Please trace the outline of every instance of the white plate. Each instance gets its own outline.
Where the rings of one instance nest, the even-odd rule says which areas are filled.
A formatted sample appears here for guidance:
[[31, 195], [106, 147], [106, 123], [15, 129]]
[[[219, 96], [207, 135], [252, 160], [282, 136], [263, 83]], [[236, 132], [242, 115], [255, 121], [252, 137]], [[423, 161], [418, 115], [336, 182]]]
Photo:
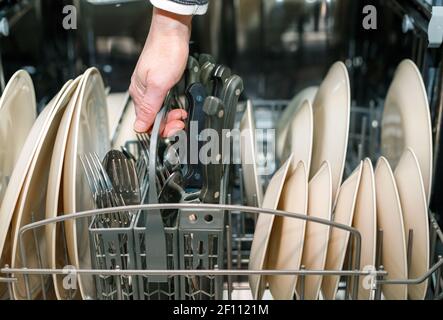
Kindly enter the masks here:
[[[0, 147], [0, 187], [0, 208], [13, 172], [17, 163], [23, 147], [36, 118], [36, 102], [34, 88], [32, 81], [28, 73], [24, 70], [20, 70], [15, 73], [8, 82], [0, 100]], [[10, 252], [12, 244], [6, 238], [11, 217], [5, 216], [0, 218], [3, 228], [0, 224], [0, 266], [10, 262]], [[0, 299], [6, 295], [7, 291], [7, 285], [0, 283]], [[11, 192], [7, 201], [13, 201]], [[8, 261], [3, 261], [3, 257]]]
[[433, 157], [432, 144], [432, 133], [429, 106], [425, 87], [420, 72], [412, 60], [404, 60], [397, 68], [394, 79], [391, 85], [386, 98], [382, 123], [382, 141], [381, 143], [382, 155], [387, 158], [392, 168], [396, 167], [404, 151], [409, 147], [413, 149], [418, 159], [422, 175], [427, 201], [429, 201], [430, 193], [432, 182], [432, 161]]
[[331, 167], [332, 181], [332, 192], [333, 202], [335, 203], [338, 189], [342, 181], [348, 141], [350, 114], [350, 87], [348, 73], [345, 65], [340, 62], [336, 62], [331, 68], [322, 83], [313, 102], [314, 124], [314, 133], [313, 148], [310, 172], [310, 178], [319, 170], [324, 161], [328, 161]]
[[[86, 177], [79, 160], [79, 155], [95, 152], [102, 158], [110, 148], [105, 90], [102, 79], [97, 69], [91, 68], [85, 72], [78, 103], [72, 120], [66, 150], [63, 172], [63, 191], [64, 213], [68, 214], [93, 209], [94, 205]], [[76, 268], [87, 269], [91, 268], [91, 261], [87, 219], [81, 219], [74, 222], [70, 220], [66, 222], [65, 229], [70, 260]], [[83, 299], [89, 299], [94, 298], [96, 293], [94, 280], [92, 276], [78, 275], [79, 288]]]
[[[363, 163], [363, 167], [355, 207], [355, 211], [352, 226], [361, 233], [361, 251], [360, 270], [376, 270], [376, 245], [377, 225], [376, 202], [375, 184], [373, 167], [370, 159], [365, 159]], [[364, 277], [359, 278], [358, 300], [366, 300], [370, 299], [371, 291], [368, 287]], [[353, 288], [352, 281], [352, 278], [350, 288]], [[355, 250], [353, 254], [355, 255]]]
[[[83, 77], [81, 76], [74, 81], [64, 93], [59, 102], [65, 109], [64, 114], [59, 126], [54, 146], [54, 150], [51, 158], [46, 201], [46, 219], [54, 218], [63, 213], [62, 194], [62, 182], [63, 166], [69, 130], [73, 115], [80, 91], [81, 84]], [[65, 258], [67, 254], [67, 249], [63, 241], [62, 226], [59, 222], [57, 225], [53, 224], [46, 225], [46, 235], [48, 255], [48, 264], [51, 269], [61, 269], [70, 264]], [[53, 280], [54, 288], [57, 299], [64, 299], [68, 297], [74, 298], [76, 296], [75, 292], [65, 290], [62, 284], [63, 275], [59, 276], [53, 275]]]
[[[287, 217], [276, 217], [273, 226], [269, 243], [267, 269], [274, 270], [297, 270], [300, 268], [304, 239], [306, 221]], [[281, 196], [278, 209], [290, 213], [306, 214], [308, 202], [308, 173], [304, 163], [300, 162], [292, 174], [285, 183]], [[267, 278], [272, 296], [278, 300], [292, 300], [294, 296], [297, 276], [268, 276]]]
[[121, 93], [111, 93], [107, 96], [108, 114], [109, 132], [109, 136], [111, 141], [113, 139], [122, 117], [125, 110], [125, 104], [128, 94], [126, 91]]
[[[378, 228], [383, 231], [382, 260], [382, 264], [388, 273], [386, 279], [404, 280], [408, 278], [406, 250], [406, 244], [403, 217], [397, 188], [392, 171], [388, 162], [384, 157], [380, 157], [375, 172], [377, 214]], [[388, 300], [407, 300], [407, 285], [383, 285], [382, 290], [384, 297]]]
[[7, 84], [0, 101], [0, 195], [0, 205], [1, 205], [3, 197], [13, 170], [28, 135], [36, 118], [36, 108], [34, 88], [31, 78], [27, 72], [20, 70], [14, 74]]
[[[251, 249], [249, 265], [249, 270], [263, 270], [266, 265], [268, 246], [275, 217], [274, 215], [266, 214], [259, 214], [256, 225]], [[292, 160], [292, 155], [279, 170], [275, 174], [271, 180], [265, 194], [262, 208], [276, 210], [279, 203], [281, 193], [289, 171]], [[262, 299], [266, 284], [265, 277], [258, 275], [251, 275], [249, 278], [249, 282], [254, 299], [258, 300]]]
[[[48, 184], [48, 180], [50, 167], [50, 159], [52, 155], [55, 140], [58, 129], [66, 104], [60, 104], [60, 97], [63, 95], [70, 83], [69, 81], [57, 95], [55, 99], [46, 107], [50, 116], [48, 126], [42, 127], [42, 137], [32, 158], [31, 164], [28, 170], [27, 175], [21, 190], [19, 199], [16, 205], [12, 222], [13, 245], [12, 249], [11, 264], [11, 268], [41, 268], [46, 266], [46, 258], [47, 250], [44, 229], [40, 228], [35, 230], [35, 232], [28, 232], [23, 235], [24, 251], [24, 255], [26, 258], [26, 264], [21, 260], [23, 252], [20, 251], [19, 242], [19, 229], [35, 221], [39, 221], [45, 219], [45, 207], [46, 189], [43, 187]], [[18, 281], [14, 284], [13, 289], [14, 298], [18, 300], [27, 298], [24, 277], [17, 274]], [[32, 298], [36, 298], [41, 291], [41, 276], [29, 276], [30, 289]], [[44, 265], [39, 265], [41, 260]], [[45, 113], [41, 115], [45, 118]]]
[[117, 150], [124, 146], [127, 141], [137, 141], [137, 137], [133, 127], [136, 120], [135, 106], [134, 106], [132, 99], [127, 108], [123, 114], [118, 132], [116, 132], [115, 140], [113, 142], [113, 148]]
[[[308, 194], [308, 216], [316, 217], [326, 220], [331, 220], [332, 202], [332, 180], [330, 167], [328, 162], [325, 162], [320, 168], [318, 172], [309, 183]], [[308, 270], [324, 270], [326, 261], [328, 244], [330, 229], [328, 225], [321, 224], [312, 222], [308, 222], [306, 227], [305, 240], [303, 251], [302, 264]], [[319, 296], [322, 280], [322, 276], [306, 276], [304, 283], [305, 284], [304, 297], [307, 300], [316, 300]], [[297, 294], [300, 295], [301, 289], [300, 280], [297, 283]]]
[[[412, 251], [408, 273], [409, 279], [416, 279], [421, 277], [426, 273], [429, 268], [430, 259], [429, 255], [430, 249], [428, 213], [427, 208], [425, 191], [418, 161], [412, 149], [408, 148], [404, 153], [400, 160], [394, 173], [399, 194], [405, 228], [405, 234], [408, 238], [409, 230], [413, 230]], [[428, 283], [427, 280], [421, 284], [408, 286], [408, 294], [410, 299], [417, 300], [423, 300], [425, 297]]]
[[282, 162], [286, 160], [288, 155], [286, 152], [286, 158], [282, 155], [285, 151], [286, 147], [286, 142], [289, 129], [294, 117], [301, 106], [305, 102], [303, 101], [308, 101], [312, 105], [313, 101], [318, 90], [318, 87], [308, 87], [297, 94], [285, 109], [277, 125], [276, 131], [277, 143], [277, 158]]
[[262, 205], [263, 195], [263, 190], [257, 168], [256, 155], [255, 124], [251, 101], [248, 101], [245, 113], [242, 119], [240, 126], [241, 134], [240, 145], [243, 175], [244, 185], [247, 201], [247, 205], [256, 207], [260, 207]]
[[307, 172], [309, 173], [312, 153], [313, 133], [313, 112], [311, 103], [307, 100], [305, 100], [297, 111], [287, 133], [285, 147], [283, 151], [282, 159], [287, 159], [290, 154], [294, 155], [293, 159], [294, 169], [301, 160], [305, 163]]
[[[355, 210], [355, 206], [362, 172], [363, 165], [361, 163], [356, 170], [351, 175], [342, 185], [339, 190], [337, 201], [333, 216], [333, 221], [344, 225], [351, 226]], [[342, 270], [345, 259], [350, 233], [347, 231], [332, 227], [327, 252], [327, 256], [325, 270]], [[322, 289], [323, 297], [327, 300], [334, 300], [337, 292], [340, 278], [339, 276], [324, 276], [322, 283]]]

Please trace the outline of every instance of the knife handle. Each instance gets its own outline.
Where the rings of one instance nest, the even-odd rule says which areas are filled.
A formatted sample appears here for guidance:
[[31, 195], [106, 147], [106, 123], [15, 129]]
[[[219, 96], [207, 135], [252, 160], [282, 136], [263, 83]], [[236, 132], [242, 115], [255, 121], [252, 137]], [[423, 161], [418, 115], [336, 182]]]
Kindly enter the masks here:
[[198, 58], [198, 63], [199, 61], [200, 66], [202, 66], [207, 62], [209, 62], [215, 64], [215, 60], [213, 56], [209, 54], [200, 54]]
[[187, 64], [186, 73], [186, 88], [188, 88], [194, 83], [199, 81], [200, 79], [200, 65], [196, 58], [189, 56]]
[[217, 65], [219, 66], [216, 66], [213, 72], [212, 77], [213, 86], [212, 95], [219, 98], [223, 99], [222, 95], [227, 81], [231, 75], [231, 71], [229, 68], [222, 65]]
[[[189, 112], [188, 120], [186, 124], [186, 130], [188, 138], [187, 159], [187, 163], [188, 171], [186, 175], [186, 185], [190, 187], [201, 188], [202, 186], [201, 179], [202, 181], [202, 168], [199, 163], [198, 156], [198, 150], [200, 150], [202, 144], [199, 140], [200, 133], [205, 127], [205, 114], [203, 110], [203, 106], [206, 98], [207, 98], [207, 92], [205, 86], [199, 82], [195, 82], [186, 90], [186, 95], [188, 106], [188, 114]], [[197, 153], [193, 151], [197, 149]]]
[[[203, 108], [203, 110], [206, 116], [206, 129], [213, 129], [211, 132], [211, 141], [208, 141], [206, 145], [210, 146], [210, 154], [209, 159], [200, 159], [204, 161], [203, 166], [203, 185], [200, 196], [200, 202], [216, 204], [220, 202], [220, 187], [223, 169], [222, 156], [223, 158], [221, 140], [222, 135], [225, 111], [222, 100], [216, 97], [209, 96], [211, 97], [206, 98]], [[216, 139], [217, 143], [213, 143], [212, 139]]]

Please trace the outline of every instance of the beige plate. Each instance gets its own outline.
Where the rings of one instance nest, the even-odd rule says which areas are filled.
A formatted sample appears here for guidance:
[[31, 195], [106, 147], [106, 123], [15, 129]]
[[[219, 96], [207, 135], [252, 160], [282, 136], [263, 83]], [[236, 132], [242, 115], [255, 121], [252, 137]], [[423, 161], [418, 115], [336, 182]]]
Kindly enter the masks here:
[[[269, 241], [275, 217], [274, 215], [266, 214], [259, 214], [256, 225], [251, 249], [249, 267], [250, 270], [263, 270], [266, 265], [267, 254]], [[292, 160], [292, 155], [279, 170], [275, 174], [270, 182], [264, 197], [263, 208], [275, 210], [278, 206], [281, 193], [289, 171]], [[257, 300], [262, 299], [266, 284], [265, 279], [259, 275], [251, 275], [249, 278], [249, 282], [252, 292], [253, 298]]]
[[294, 155], [293, 159], [294, 169], [301, 160], [305, 163], [307, 172], [309, 173], [312, 153], [313, 129], [313, 112], [311, 103], [307, 100], [305, 100], [297, 111], [288, 131], [282, 158], [286, 160], [291, 153]]
[[[69, 81], [47, 107], [47, 113], [42, 113], [42, 118], [49, 114], [49, 120], [48, 125], [42, 128], [43, 135], [36, 149], [18, 200], [14, 214], [12, 225], [13, 242], [11, 264], [12, 268], [40, 268], [46, 266], [46, 264], [40, 265], [39, 260], [46, 262], [46, 246], [44, 229], [38, 229], [33, 232], [23, 234], [24, 252], [26, 259], [26, 264], [21, 258], [23, 253], [20, 251], [19, 242], [19, 229], [24, 226], [33, 222], [45, 219], [45, 207], [46, 189], [43, 187], [48, 184], [48, 180], [50, 167], [50, 159], [52, 155], [55, 140], [58, 129], [66, 104], [60, 104], [60, 98], [66, 91], [70, 83]], [[17, 275], [18, 281], [13, 287], [14, 299], [27, 299], [24, 277]], [[31, 297], [36, 297], [41, 291], [41, 279], [38, 275], [29, 277]], [[36, 253], [40, 251], [40, 256]]]
[[[287, 137], [291, 124], [299, 109], [304, 102], [304, 101], [308, 101], [312, 105], [316, 94], [318, 90], [318, 87], [308, 87], [297, 94], [285, 109], [277, 125], [276, 131], [277, 143], [277, 158], [282, 162], [286, 160], [289, 155], [285, 150], [287, 147], [286, 145]], [[282, 155], [285, 153], [286, 158]]]
[[258, 175], [256, 156], [255, 124], [251, 101], [248, 100], [246, 110], [240, 125], [241, 135], [240, 145], [244, 184], [245, 191], [247, 198], [247, 203], [249, 206], [260, 207], [262, 204], [263, 194], [263, 190], [260, 179]]
[[135, 108], [133, 102], [131, 101], [127, 108], [122, 116], [121, 122], [117, 132], [115, 134], [115, 139], [114, 143], [112, 147], [117, 150], [124, 146], [127, 141], [137, 141], [136, 133], [133, 128], [136, 119]]
[[386, 99], [382, 123], [382, 140], [381, 145], [382, 151], [382, 155], [386, 157], [393, 169], [395, 168], [405, 149], [409, 147], [413, 149], [418, 159], [422, 175], [427, 201], [429, 201], [432, 178], [432, 161], [433, 157], [432, 146], [432, 133], [429, 106], [425, 87], [420, 72], [412, 60], [404, 60], [397, 69]]
[[[46, 201], [46, 219], [54, 218], [63, 212], [62, 197], [62, 192], [61, 188], [62, 184], [63, 165], [68, 135], [73, 114], [80, 90], [81, 83], [83, 78], [79, 77], [74, 81], [64, 93], [59, 102], [62, 106], [66, 109], [57, 132], [57, 136], [55, 141], [53, 154], [50, 163], [50, 167]], [[48, 263], [50, 268], [55, 269], [63, 268], [70, 264], [65, 260], [66, 252], [65, 245], [62, 240], [62, 224], [51, 224], [46, 227], [46, 236], [48, 252]], [[64, 299], [68, 297], [72, 298], [75, 297], [75, 292], [69, 292], [64, 289], [61, 283], [63, 276], [58, 276], [54, 275], [53, 280], [55, 292], [57, 299]]]
[[[404, 280], [407, 279], [407, 269], [406, 246], [403, 217], [397, 188], [392, 171], [387, 160], [381, 156], [377, 165], [375, 173], [376, 196], [378, 229], [383, 230], [382, 260], [382, 264], [388, 273], [386, 279]], [[407, 285], [383, 285], [382, 290], [384, 297], [388, 300], [407, 300]]]
[[[93, 209], [94, 205], [89, 187], [79, 159], [80, 155], [95, 152], [102, 158], [110, 148], [105, 91], [102, 78], [96, 68], [90, 68], [85, 73], [81, 88], [79, 99], [71, 124], [64, 162], [63, 175], [63, 192], [64, 210], [66, 214]], [[87, 219], [79, 219], [74, 222], [70, 220], [66, 222], [65, 229], [69, 256], [71, 261], [76, 268], [87, 269], [91, 268], [91, 262]], [[79, 288], [83, 299], [90, 299], [95, 297], [95, 284], [92, 276], [78, 275]]]
[[[298, 270], [300, 267], [304, 240], [306, 220], [284, 217], [276, 217], [274, 223], [269, 244], [267, 269], [274, 270]], [[308, 192], [308, 174], [304, 163], [300, 162], [293, 173], [286, 181], [282, 192], [279, 204], [278, 209], [284, 211], [291, 213], [306, 214], [307, 210]], [[267, 278], [272, 296], [278, 300], [292, 300], [294, 296], [297, 276], [269, 276]]]
[[125, 102], [128, 95], [127, 91], [122, 93], [112, 93], [107, 96], [108, 113], [109, 133], [110, 140], [113, 139], [122, 117], [125, 110]]
[[[331, 220], [332, 202], [332, 196], [331, 173], [329, 163], [325, 162], [320, 168], [319, 172], [315, 175], [309, 183], [308, 196], [308, 216], [316, 217], [326, 220]], [[312, 222], [308, 222], [306, 228], [305, 241], [303, 251], [302, 264], [308, 270], [324, 270], [326, 261], [330, 227], [326, 225]], [[309, 300], [316, 300], [319, 296], [322, 280], [322, 276], [306, 276], [305, 281], [304, 299]], [[297, 284], [297, 294], [299, 295], [301, 291], [300, 280]]]
[[345, 162], [348, 140], [350, 112], [350, 87], [348, 74], [345, 64], [338, 62], [332, 66], [320, 87], [313, 104], [314, 122], [314, 133], [313, 148], [310, 172], [310, 178], [319, 170], [324, 161], [328, 161], [331, 167], [332, 181], [332, 197], [334, 204], [336, 200], [337, 191], [341, 183], [342, 179]]
[[[394, 174], [396, 181], [402, 209], [405, 228], [405, 235], [408, 236], [409, 230], [413, 230], [413, 235], [412, 254], [410, 260], [410, 266], [408, 272], [409, 279], [414, 279], [422, 277], [427, 271], [429, 266], [429, 254], [430, 250], [429, 245], [429, 228], [427, 208], [424, 186], [417, 158], [412, 150], [409, 147], [404, 153], [399, 162]], [[408, 285], [408, 294], [410, 299], [417, 300], [424, 300], [427, 288], [427, 280], [420, 285]]]
[[[361, 270], [375, 270], [376, 258], [376, 242], [377, 226], [376, 203], [376, 198], [374, 172], [372, 164], [370, 159], [365, 159], [363, 163], [363, 167], [355, 207], [354, 217], [352, 226], [360, 232], [361, 238], [361, 260], [360, 264]], [[366, 300], [370, 299], [371, 290], [365, 285], [365, 278], [361, 276], [358, 291], [358, 300]], [[351, 278], [351, 288], [353, 287]], [[355, 255], [355, 250], [353, 254]]]
[[14, 74], [8, 83], [4, 91], [0, 101], [0, 199], [0, 206], [2, 201], [8, 182], [20, 153], [28, 135], [36, 118], [36, 109], [34, 87], [31, 78], [25, 71], [21, 70]]
[[[361, 164], [354, 172], [340, 187], [336, 205], [333, 216], [333, 221], [344, 225], [351, 226], [355, 210], [355, 205], [361, 177], [363, 164]], [[327, 251], [326, 270], [342, 270], [348, 246], [349, 237], [350, 235], [348, 231], [332, 227]], [[334, 300], [337, 292], [340, 278], [339, 276], [324, 276], [322, 283], [322, 291], [324, 299], [329, 300]]]
[[[8, 83], [0, 100], [0, 203], [0, 208], [2, 205], [2, 200], [8, 187], [8, 183], [15, 168], [29, 133], [36, 119], [36, 102], [34, 88], [32, 81], [29, 75], [26, 71], [20, 70], [14, 74]], [[24, 178], [18, 181], [18, 171], [13, 180], [11, 189], [7, 201], [12, 203], [5, 204], [10, 208], [0, 211], [0, 266], [10, 262], [10, 247], [11, 243], [6, 238], [10, 223], [12, 210], [10, 206], [14, 205]], [[0, 284], [0, 299], [6, 295], [7, 289], [6, 284]], [[3, 261], [2, 256], [9, 261]], [[22, 158], [22, 165], [25, 165]]]

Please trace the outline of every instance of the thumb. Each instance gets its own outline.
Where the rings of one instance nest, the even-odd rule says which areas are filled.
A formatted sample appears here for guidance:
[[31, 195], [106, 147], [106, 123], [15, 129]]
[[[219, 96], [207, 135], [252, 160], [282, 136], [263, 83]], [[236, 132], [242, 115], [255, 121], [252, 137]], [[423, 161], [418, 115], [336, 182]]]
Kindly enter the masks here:
[[167, 90], [159, 86], [153, 85], [148, 85], [146, 89], [144, 94], [140, 97], [139, 101], [135, 101], [136, 113], [136, 121], [134, 125], [134, 129], [136, 132], [143, 133], [148, 131], [152, 126], [155, 120], [156, 116], [160, 109], [163, 104], [165, 98], [167, 94]]

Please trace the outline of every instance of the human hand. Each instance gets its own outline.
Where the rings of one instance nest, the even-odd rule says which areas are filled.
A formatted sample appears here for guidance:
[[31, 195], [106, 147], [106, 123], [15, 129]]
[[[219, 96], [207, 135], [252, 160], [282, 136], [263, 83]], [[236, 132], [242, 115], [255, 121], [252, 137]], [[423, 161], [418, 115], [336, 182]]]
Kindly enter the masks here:
[[[186, 66], [189, 53], [189, 43], [191, 32], [191, 24], [192, 16], [185, 16], [172, 13], [156, 8], [154, 8], [153, 16], [149, 34], [147, 40], [132, 77], [129, 92], [133, 99], [135, 105], [136, 115], [136, 121], [134, 125], [135, 132], [143, 133], [150, 130], [168, 92], [181, 78]], [[162, 129], [162, 135], [166, 137], [170, 136], [183, 129], [185, 125], [183, 121], [187, 118], [187, 113], [183, 110], [179, 109], [175, 109], [168, 114], [166, 124]]]

